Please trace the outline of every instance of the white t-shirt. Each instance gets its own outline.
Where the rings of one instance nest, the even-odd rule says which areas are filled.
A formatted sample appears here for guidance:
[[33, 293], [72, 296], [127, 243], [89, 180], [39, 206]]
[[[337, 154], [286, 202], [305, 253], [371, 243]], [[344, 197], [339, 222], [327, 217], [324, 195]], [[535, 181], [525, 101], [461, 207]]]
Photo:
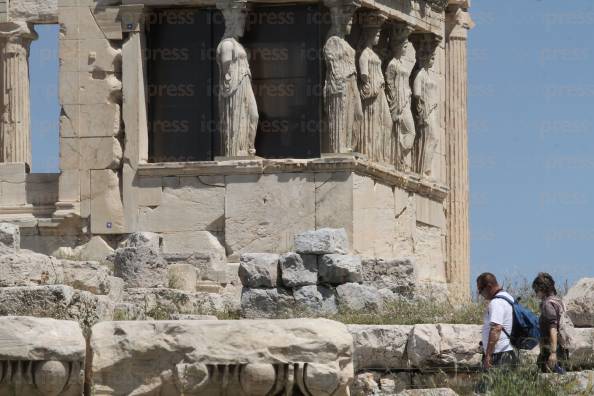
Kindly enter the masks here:
[[[513, 310], [511, 305], [505, 300], [498, 298], [493, 298], [489, 303], [488, 307], [484, 315], [482, 333], [482, 343], [484, 351], [487, 349], [491, 323], [502, 325], [509, 335], [511, 334], [513, 323]], [[493, 353], [499, 353], [513, 350], [509, 337], [502, 331]], [[506, 297], [513, 302], [514, 298], [505, 291], [501, 291], [496, 295]]]

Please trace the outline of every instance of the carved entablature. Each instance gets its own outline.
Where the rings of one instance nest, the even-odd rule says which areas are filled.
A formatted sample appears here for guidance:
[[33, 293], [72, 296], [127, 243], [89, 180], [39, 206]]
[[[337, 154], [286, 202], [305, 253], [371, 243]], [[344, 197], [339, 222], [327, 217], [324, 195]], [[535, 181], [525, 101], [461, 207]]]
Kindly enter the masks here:
[[83, 389], [84, 379], [84, 361], [58, 361], [54, 360], [40, 361], [5, 360], [0, 362], [0, 395], [11, 394], [38, 396], [68, 396], [81, 395]]

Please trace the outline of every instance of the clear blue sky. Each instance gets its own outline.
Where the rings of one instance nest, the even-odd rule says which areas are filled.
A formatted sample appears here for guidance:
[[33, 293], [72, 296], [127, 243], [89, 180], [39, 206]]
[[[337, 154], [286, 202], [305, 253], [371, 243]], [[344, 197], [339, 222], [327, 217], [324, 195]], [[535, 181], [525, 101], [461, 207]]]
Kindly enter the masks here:
[[[471, 201], [472, 275], [488, 270], [503, 278], [532, 278], [539, 271], [549, 271], [559, 279], [573, 281], [584, 276], [594, 276], [594, 187], [592, 183], [594, 169], [594, 2], [590, 0], [473, 0], [472, 15], [478, 25], [471, 31], [469, 43], [469, 98]], [[33, 169], [37, 172], [53, 172], [58, 170], [58, 119], [57, 80], [58, 66], [57, 45], [58, 29], [56, 25], [37, 28], [41, 38], [32, 45], [31, 71], [32, 81]]]

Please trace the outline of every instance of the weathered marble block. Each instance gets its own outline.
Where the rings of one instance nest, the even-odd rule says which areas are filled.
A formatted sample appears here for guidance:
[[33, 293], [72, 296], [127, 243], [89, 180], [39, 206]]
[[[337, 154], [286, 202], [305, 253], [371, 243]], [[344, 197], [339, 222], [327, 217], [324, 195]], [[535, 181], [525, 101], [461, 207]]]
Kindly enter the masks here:
[[294, 288], [293, 294], [295, 301], [295, 307], [298, 314], [302, 312], [309, 314], [334, 315], [338, 313], [336, 297], [334, 290], [325, 286], [309, 285]]
[[412, 331], [413, 326], [399, 325], [348, 325], [347, 328], [353, 337], [355, 350], [354, 357], [354, 364], [357, 371], [368, 368], [383, 368], [387, 369], [402, 368], [408, 367], [408, 360], [406, 352], [406, 348], [410, 332]]
[[123, 279], [126, 283], [127, 287], [152, 287], [165, 286], [167, 283], [167, 262], [154, 248], [147, 246], [141, 246], [137, 247], [128, 247], [116, 249], [114, 263], [114, 275]]
[[570, 288], [568, 292], [564, 298], [564, 302], [567, 308], [567, 312], [576, 327], [594, 327], [594, 278], [583, 278], [577, 282], [574, 286]]
[[319, 261], [319, 266], [318, 273], [320, 282], [336, 285], [351, 282], [361, 282], [362, 278], [362, 267], [361, 258], [357, 256], [353, 256], [336, 254], [328, 254], [321, 257]]
[[258, 288], [260, 287], [269, 288], [277, 287], [279, 274], [278, 270], [279, 264], [279, 254], [259, 253], [247, 253], [241, 255], [240, 259], [239, 276], [244, 287]]
[[328, 395], [343, 396], [348, 395], [348, 385], [353, 380], [352, 350], [352, 338], [343, 324], [323, 319], [295, 319], [291, 320], [211, 321], [103, 322], [94, 327], [91, 339], [93, 386], [96, 394], [109, 394], [128, 395], [132, 394], [191, 395], [281, 395], [298, 394], [316, 396]]
[[414, 261], [409, 258], [395, 259], [367, 258], [362, 260], [362, 275], [363, 283], [374, 286], [379, 289], [384, 288], [390, 289], [393, 292], [407, 297], [414, 295], [416, 279], [415, 266]]
[[358, 311], [377, 312], [383, 310], [383, 299], [378, 290], [372, 287], [355, 283], [346, 283], [336, 287], [337, 300], [339, 305], [339, 309], [343, 311]]
[[9, 316], [0, 318], [0, 372], [2, 379], [0, 383], [0, 395], [53, 396], [66, 396], [81, 395], [83, 390], [86, 343], [79, 325], [75, 322], [41, 318]]
[[0, 245], [4, 245], [7, 247], [15, 250], [20, 248], [20, 231], [19, 227], [10, 223], [0, 223]]
[[49, 284], [58, 284], [64, 282], [64, 273], [62, 265], [59, 260], [55, 258], [25, 250], [15, 251], [11, 250], [0, 255], [0, 287], [19, 286], [31, 286]]
[[280, 288], [254, 289], [250, 288], [243, 288], [241, 295], [241, 316], [245, 318], [265, 318], [288, 317], [292, 316], [295, 306], [295, 301], [293, 296], [287, 290]]
[[340, 229], [322, 228], [317, 230], [304, 232], [296, 235], [294, 240], [296, 252], [302, 254], [314, 254], [318, 255], [327, 254], [345, 254], [349, 251], [348, 243], [348, 239], [345, 229]]
[[285, 286], [290, 288], [295, 287], [309, 285], [316, 285], [318, 278], [318, 269], [317, 256], [313, 255], [300, 255], [296, 253], [288, 253], [280, 257], [280, 265], [282, 281]]

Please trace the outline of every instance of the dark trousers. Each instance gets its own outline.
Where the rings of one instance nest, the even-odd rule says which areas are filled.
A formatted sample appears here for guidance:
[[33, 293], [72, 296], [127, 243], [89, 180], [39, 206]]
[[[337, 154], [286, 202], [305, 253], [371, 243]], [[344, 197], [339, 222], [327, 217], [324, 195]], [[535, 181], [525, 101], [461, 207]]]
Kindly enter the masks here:
[[551, 353], [551, 350], [545, 346], [542, 346], [540, 353], [537, 359], [537, 364], [540, 369], [543, 373], [547, 373], [552, 371], [556, 373], [561, 374], [565, 373], [566, 366], [569, 356], [568, 351], [560, 346], [558, 346], [557, 351], [557, 358], [558, 362], [556, 367], [552, 370], [548, 368], [547, 362], [549, 357]]
[[[511, 370], [519, 364], [519, 358], [515, 350], [511, 350], [513, 351], [509, 351], [493, 354], [492, 357], [492, 369], [498, 369]], [[489, 379], [486, 373], [477, 384], [475, 390], [476, 393], [481, 394], [486, 394], [488, 390]], [[484, 360], [484, 354], [483, 357]]]

